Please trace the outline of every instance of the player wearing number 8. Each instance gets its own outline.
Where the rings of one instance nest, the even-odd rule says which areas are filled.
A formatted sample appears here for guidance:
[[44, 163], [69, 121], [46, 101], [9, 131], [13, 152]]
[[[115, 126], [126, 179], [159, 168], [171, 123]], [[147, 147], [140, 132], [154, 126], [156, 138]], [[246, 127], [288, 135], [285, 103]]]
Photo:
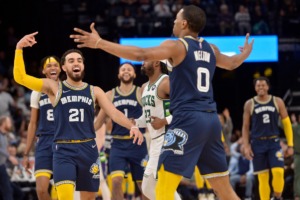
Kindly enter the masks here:
[[[49, 182], [52, 176], [53, 172], [53, 164], [52, 166], [53, 155], [52, 146], [55, 128], [53, 112], [53, 108], [47, 94], [35, 91], [32, 91], [30, 103], [31, 109], [30, 121], [28, 127], [26, 146], [23, 157], [23, 166], [27, 169], [29, 166], [29, 153], [33, 145], [36, 136], [38, 138], [35, 150], [35, 167], [36, 187], [37, 194], [39, 199], [50, 199], [48, 190], [49, 186]], [[59, 60], [56, 56], [48, 56], [43, 58], [41, 62], [42, 72], [46, 77], [59, 82], [59, 77], [61, 70]], [[53, 191], [55, 191], [53, 187]]]

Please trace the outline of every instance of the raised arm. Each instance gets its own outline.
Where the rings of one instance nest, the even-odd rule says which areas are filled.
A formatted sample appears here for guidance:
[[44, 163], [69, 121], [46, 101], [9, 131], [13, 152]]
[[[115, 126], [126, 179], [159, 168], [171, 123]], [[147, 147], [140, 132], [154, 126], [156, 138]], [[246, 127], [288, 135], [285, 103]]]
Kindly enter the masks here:
[[54, 95], [54, 93], [52, 89], [53, 88], [57, 87], [57, 83], [54, 81], [50, 79], [42, 79], [31, 76], [26, 73], [23, 55], [23, 48], [27, 47], [31, 47], [37, 43], [35, 39], [35, 37], [38, 33], [39, 32], [36, 32], [26, 35], [17, 43], [15, 53], [14, 65], [13, 70], [13, 74], [15, 81], [19, 84], [36, 91], [41, 92], [41, 91], [49, 95], [49, 96]]
[[227, 55], [221, 53], [218, 47], [212, 44], [211, 45], [215, 53], [216, 59], [216, 65], [221, 68], [229, 70], [232, 70], [238, 67], [247, 59], [250, 54], [251, 53], [254, 41], [254, 39], [249, 43], [248, 44], [249, 36], [249, 32], [246, 36], [244, 45], [241, 49], [241, 53], [236, 55], [231, 56], [227, 56]]
[[[127, 59], [131, 60], [144, 61], [151, 61], [167, 59], [175, 60], [179, 58], [183, 58], [185, 55], [185, 49], [182, 43], [177, 40], [167, 40], [160, 45], [155, 47], [147, 48], [142, 48], [134, 46], [129, 46], [121, 45], [116, 43], [110, 42], [101, 38], [97, 32], [94, 27], [94, 22], [90, 26], [91, 33], [78, 28], [74, 28], [74, 31], [79, 34], [73, 34], [69, 37], [74, 39], [74, 42], [79, 43], [76, 47], [81, 48], [86, 47], [96, 49], [101, 49], [113, 55]], [[178, 51], [179, 48], [181, 48], [182, 52]]]

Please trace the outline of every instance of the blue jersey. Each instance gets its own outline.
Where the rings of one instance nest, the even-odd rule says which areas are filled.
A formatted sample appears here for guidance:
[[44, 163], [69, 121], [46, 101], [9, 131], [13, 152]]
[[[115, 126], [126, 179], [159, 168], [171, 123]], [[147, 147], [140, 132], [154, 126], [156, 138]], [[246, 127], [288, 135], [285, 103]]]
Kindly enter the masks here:
[[38, 127], [36, 133], [36, 135], [40, 136], [41, 135], [53, 135], [54, 133], [55, 128], [53, 111], [53, 107], [50, 101], [50, 100], [46, 94], [41, 93], [40, 96], [38, 103], [39, 105], [39, 118]]
[[170, 74], [170, 111], [174, 116], [174, 112], [187, 111], [195, 111], [216, 112], [216, 104], [213, 98], [213, 89], [211, 84], [213, 76], [215, 71], [216, 65], [216, 59], [213, 50], [208, 42], [207, 42], [202, 38], [196, 40], [190, 37], [186, 37], [180, 39], [185, 46], [187, 51], [186, 56], [182, 62], [177, 66], [172, 68], [172, 72]]
[[279, 136], [280, 132], [278, 125], [279, 114], [277, 105], [273, 96], [271, 96], [269, 101], [265, 102], [260, 102], [256, 100], [255, 99], [255, 98], [252, 99], [253, 103], [251, 119], [251, 138], [253, 139], [257, 139], [261, 137]]
[[[138, 99], [137, 100], [137, 95], [138, 89], [137, 91], [137, 86], [134, 86], [132, 90], [129, 94], [125, 95], [123, 95], [120, 91], [118, 87], [114, 88], [112, 91], [113, 101], [112, 101], [114, 105], [119, 111], [123, 112], [126, 117], [135, 119], [140, 117], [142, 114], [142, 108], [140, 103]], [[129, 136], [129, 130], [118, 124], [112, 121], [113, 125], [111, 135], [116, 136], [114, 135], [121, 136]], [[142, 133], [144, 129], [140, 129]]]
[[93, 86], [92, 86], [84, 82], [84, 86], [80, 88], [75, 88], [71, 86], [65, 81], [59, 83], [59, 95], [56, 101], [54, 108], [55, 128], [56, 128], [55, 132], [54, 141], [59, 140], [81, 140], [86, 139], [95, 138], [94, 121], [94, 112], [95, 104], [94, 99]]

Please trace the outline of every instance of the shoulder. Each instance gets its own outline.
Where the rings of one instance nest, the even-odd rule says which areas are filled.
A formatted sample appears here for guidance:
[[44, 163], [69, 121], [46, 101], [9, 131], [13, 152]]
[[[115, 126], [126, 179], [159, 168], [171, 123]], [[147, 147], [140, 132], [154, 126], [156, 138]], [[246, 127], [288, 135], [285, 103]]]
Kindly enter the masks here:
[[249, 109], [250, 110], [253, 105], [254, 101], [253, 102], [253, 98], [251, 98], [247, 100], [244, 105], [244, 109], [247, 110]]
[[275, 104], [277, 104], [279, 108], [282, 107], [286, 106], [285, 105], [285, 104], [282, 98], [275, 96], [273, 96], [273, 101], [274, 99]]
[[149, 82], [146, 82], [143, 84], [142, 85], [140, 90], [142, 94], [145, 88], [148, 83]]

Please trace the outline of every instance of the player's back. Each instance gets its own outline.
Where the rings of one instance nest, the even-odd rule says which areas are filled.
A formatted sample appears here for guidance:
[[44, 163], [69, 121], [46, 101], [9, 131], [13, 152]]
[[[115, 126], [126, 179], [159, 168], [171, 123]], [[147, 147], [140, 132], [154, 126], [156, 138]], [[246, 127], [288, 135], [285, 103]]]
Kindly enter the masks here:
[[278, 124], [279, 115], [276, 104], [275, 99], [272, 95], [269, 100], [265, 102], [261, 102], [259, 101], [255, 98], [252, 99], [253, 103], [253, 108], [251, 118], [251, 138], [257, 138], [264, 137], [277, 136], [280, 134]]
[[212, 81], [216, 66], [216, 58], [214, 54], [213, 50], [208, 42], [201, 38], [197, 40], [191, 37], [186, 37], [180, 39], [185, 46], [187, 51], [186, 56], [182, 62], [179, 65], [172, 68], [172, 72], [170, 74], [170, 96], [171, 102], [170, 109], [173, 115], [175, 114], [172, 112], [189, 111], [195, 111], [216, 112], [216, 106], [215, 102], [213, 98], [213, 94]]
[[81, 88], [75, 88], [71, 86], [65, 81], [60, 82], [60, 96], [57, 100], [56, 104], [54, 108], [54, 114], [56, 129], [55, 136], [54, 140], [81, 140], [86, 139], [95, 138], [94, 123], [94, 115], [95, 105], [93, 93], [93, 86], [86, 83]]

